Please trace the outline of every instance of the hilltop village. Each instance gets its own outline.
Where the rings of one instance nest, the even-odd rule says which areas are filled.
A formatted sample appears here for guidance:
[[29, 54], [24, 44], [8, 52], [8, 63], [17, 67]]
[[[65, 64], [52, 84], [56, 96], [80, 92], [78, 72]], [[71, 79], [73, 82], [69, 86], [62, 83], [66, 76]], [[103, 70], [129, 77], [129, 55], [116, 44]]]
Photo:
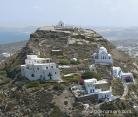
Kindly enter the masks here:
[[[53, 81], [61, 83], [59, 82], [64, 82], [64, 80], [62, 80], [62, 77], [70, 76], [74, 74], [80, 74], [80, 76], [80, 80], [78, 80], [78, 84], [75, 84], [70, 88], [76, 99], [81, 100], [88, 100], [94, 99], [98, 101], [111, 101], [117, 98], [112, 95], [112, 87], [104, 88], [114, 79], [119, 79], [121, 80], [123, 84], [127, 84], [134, 83], [134, 78], [132, 73], [124, 73], [121, 69], [121, 68], [117, 66], [112, 66], [114, 65], [112, 56], [105, 47], [98, 47], [96, 51], [94, 53], [90, 53], [91, 62], [88, 66], [89, 69], [85, 69], [75, 72], [67, 74], [61, 73], [64, 69], [72, 67], [72, 66], [64, 64], [60, 65], [56, 64], [58, 63], [53, 62], [51, 58], [41, 58], [37, 57], [40, 55], [27, 55], [27, 57], [25, 60], [25, 65], [21, 65], [21, 75], [26, 78], [32, 81], [37, 80], [41, 80], [46, 82]], [[83, 75], [82, 77], [81, 74], [85, 73], [86, 72], [91, 71], [96, 73], [99, 68], [105, 69], [107, 67], [111, 69], [108, 72], [108, 76], [106, 76], [99, 78], [102, 80], [98, 80], [94, 77], [88, 78], [83, 79]], [[49, 27], [44, 27], [37, 29], [40, 30], [46, 30], [55, 31], [55, 29], [59, 31], [66, 30], [70, 30], [74, 29], [75, 27], [68, 26], [64, 26], [64, 23], [60, 21], [58, 25]], [[72, 62], [72, 63], [76, 63], [79, 61], [77, 57], [72, 57], [74, 58], [70, 58]], [[56, 50], [51, 50], [52, 53], [57, 53], [59, 54], [63, 52], [59, 49], [54, 49]], [[76, 28], [78, 31], [79, 29]], [[103, 86], [102, 88], [100, 87]]]
[[[138, 97], [137, 86], [138, 71], [138, 67], [134, 60], [132, 59], [126, 54], [121, 51], [117, 50], [115, 46], [110, 42], [92, 29], [66, 25], [61, 20], [58, 24], [50, 26], [39, 27], [36, 31], [30, 34], [30, 38], [24, 47], [19, 51], [11, 56], [0, 63], [0, 117], [94, 117], [102, 116], [107, 117], [116, 116], [125, 117], [129, 117], [137, 115], [138, 103], [137, 104]], [[102, 113], [102, 111], [107, 112], [112, 112], [110, 113]]]

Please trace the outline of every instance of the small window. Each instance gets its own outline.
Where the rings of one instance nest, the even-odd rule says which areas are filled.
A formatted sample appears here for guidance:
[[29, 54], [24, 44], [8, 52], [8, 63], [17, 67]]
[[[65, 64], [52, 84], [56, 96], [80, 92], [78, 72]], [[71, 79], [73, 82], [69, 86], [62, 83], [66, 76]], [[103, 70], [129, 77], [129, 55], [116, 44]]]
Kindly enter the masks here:
[[42, 77], [44, 76], [40, 75], [40, 79], [44, 78]]
[[33, 74], [30, 76], [35, 77], [35, 75]]
[[39, 68], [36, 69], [39, 70]]
[[57, 74], [56, 71], [55, 74]]
[[45, 68], [48, 69], [48, 67]]
[[50, 67], [53, 68], [53, 66]]
[[46, 60], [48, 64], [50, 61], [50, 60]]

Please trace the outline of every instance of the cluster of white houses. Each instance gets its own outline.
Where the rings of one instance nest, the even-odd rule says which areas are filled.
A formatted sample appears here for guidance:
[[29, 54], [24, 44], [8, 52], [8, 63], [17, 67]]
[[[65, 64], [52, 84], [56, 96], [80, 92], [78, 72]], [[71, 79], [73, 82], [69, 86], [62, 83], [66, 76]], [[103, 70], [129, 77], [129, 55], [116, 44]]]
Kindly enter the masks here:
[[108, 85], [108, 82], [105, 80], [101, 80], [97, 81], [97, 79], [93, 78], [92, 79], [88, 79], [84, 80], [83, 85], [84, 86], [80, 85], [77, 85], [72, 87], [71, 89], [73, 93], [77, 99], [86, 98], [87, 100], [87, 98], [89, 99], [93, 97], [97, 98], [96, 99], [96, 100], [107, 101], [111, 101], [113, 96], [112, 97], [112, 93], [110, 89], [108, 90], [106, 90], [101, 87], [100, 88], [96, 86], [104, 85]]
[[84, 85], [86, 89], [88, 95], [89, 94], [94, 94], [98, 95], [98, 100], [111, 100], [112, 96], [112, 94], [111, 90], [109, 90], [103, 91], [102, 89], [98, 89], [97, 90], [96, 85], [101, 85], [109, 83], [104, 80], [97, 81], [97, 79], [93, 79], [95, 78], [91, 79], [84, 80]]
[[[44, 81], [50, 80], [59, 81], [61, 80], [60, 69], [59, 69], [57, 64], [53, 62], [52, 61], [50, 58], [40, 58], [36, 55], [27, 55], [27, 57], [24, 65], [21, 65], [21, 75], [32, 81], [35, 80], [46, 80]], [[112, 94], [111, 90], [106, 90], [106, 91], [101, 89], [97, 89], [96, 86], [97, 85], [107, 84], [107, 82], [103, 80], [99, 81], [93, 78], [91, 79], [84, 80], [84, 84], [85, 90], [75, 89], [77, 87], [72, 87], [72, 91], [76, 93], [74, 94], [79, 94], [77, 93], [81, 91], [86, 93], [84, 94], [87, 95], [97, 95], [99, 100], [101, 99], [104, 100], [112, 100]], [[108, 65], [112, 66], [113, 64], [113, 60], [111, 54], [110, 55], [105, 47], [100, 47], [97, 52], [95, 52], [92, 56], [93, 64], [92, 66], [97, 64], [102, 65]], [[123, 73], [120, 67], [113, 67], [112, 74], [113, 77], [122, 79], [122, 81], [131, 82], [133, 82], [133, 74], [131, 73]], [[59, 24], [55, 27], [64, 27], [64, 23], [63, 22], [59, 22]], [[75, 58], [72, 59], [75, 61], [77, 61], [77, 59]]]
[[[60, 73], [60, 69], [59, 69], [57, 64], [53, 62], [52, 61], [50, 58], [40, 58], [36, 56], [38, 55], [27, 55], [27, 57], [24, 65], [21, 65], [21, 72], [22, 76], [26, 77], [27, 78], [32, 81], [33, 80], [43, 80], [48, 81], [46, 80], [60, 81], [61, 79]], [[112, 92], [109, 90], [103, 91], [105, 90], [99, 89], [98, 90], [95, 86], [98, 84], [103, 85], [101, 84], [105, 84], [108, 82], [102, 81], [104, 80], [98, 81], [97, 80], [93, 78], [91, 79], [84, 80], [85, 94], [85, 96], [90, 95], [97, 95], [98, 100], [112, 100]], [[102, 47], [100, 47], [98, 51], [92, 55], [92, 57], [94, 64], [107, 65], [113, 65], [113, 61], [112, 57], [108, 52], [106, 48]], [[119, 67], [113, 67], [112, 74], [112, 76], [116, 78], [120, 78], [122, 81], [129, 82], [133, 82], [133, 74], [131, 73], [126, 73], [122, 72], [121, 68]], [[78, 89], [79, 90], [74, 90], [75, 94], [76, 94], [81, 91], [83, 92], [82, 90]], [[73, 91], [73, 88], [72, 89]]]
[[134, 82], [134, 78], [132, 73], [124, 73], [121, 69], [120, 67], [113, 67], [113, 76], [114, 78], [118, 78], [122, 80], [123, 82], [128, 83]]
[[[92, 59], [94, 64], [107, 65], [113, 65], [113, 59], [112, 58], [111, 53], [110, 55], [105, 47], [100, 47], [98, 51], [92, 55]], [[123, 82], [130, 83], [128, 82], [133, 82], [134, 78], [132, 73], [124, 73], [121, 69], [120, 67], [115, 67], [113, 66], [112, 69], [112, 75], [114, 78], [118, 78], [122, 80]]]

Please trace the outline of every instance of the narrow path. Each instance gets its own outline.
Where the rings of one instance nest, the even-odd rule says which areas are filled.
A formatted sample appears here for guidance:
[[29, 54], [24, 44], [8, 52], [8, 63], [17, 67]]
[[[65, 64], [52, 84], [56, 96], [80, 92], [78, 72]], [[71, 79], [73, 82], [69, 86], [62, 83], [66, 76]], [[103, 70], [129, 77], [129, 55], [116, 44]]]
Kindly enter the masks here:
[[128, 87], [126, 83], [123, 83], [124, 88], [124, 92], [122, 96], [121, 95], [120, 99], [125, 100], [125, 98], [128, 93]]

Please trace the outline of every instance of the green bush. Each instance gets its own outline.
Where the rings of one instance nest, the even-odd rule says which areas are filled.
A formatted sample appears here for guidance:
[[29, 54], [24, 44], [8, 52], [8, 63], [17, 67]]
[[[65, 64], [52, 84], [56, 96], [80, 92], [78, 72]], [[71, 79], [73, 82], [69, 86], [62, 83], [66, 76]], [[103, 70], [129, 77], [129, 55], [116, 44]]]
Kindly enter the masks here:
[[79, 63], [81, 62], [72, 60], [71, 59], [70, 64], [75, 65], [81, 64]]
[[62, 84], [55, 84], [53, 87], [54, 90], [62, 90], [60, 91], [64, 90], [65, 86]]
[[121, 95], [123, 94], [124, 90], [124, 88], [121, 80], [119, 79], [114, 79], [112, 82], [111, 87], [112, 85], [112, 91], [113, 95], [117, 96], [116, 95], [122, 96]]
[[62, 113], [61, 110], [58, 108], [60, 107], [55, 106], [54, 107], [51, 113], [50, 112], [50, 117], [64, 117], [63, 111]]
[[82, 76], [83, 79], [87, 79], [96, 78], [97, 80], [101, 80], [101, 75], [99, 73], [87, 71], [83, 73]]
[[3, 76], [7, 76], [7, 75], [6, 71], [0, 71], [0, 75]]
[[39, 87], [39, 82], [35, 81], [31, 81], [33, 82], [30, 82], [26, 84], [26, 88], [27, 88]]
[[68, 101], [64, 101], [64, 105], [68, 105]]
[[60, 65], [69, 65], [70, 64], [69, 60], [65, 59], [61, 59], [59, 62]]
[[78, 75], [75, 75], [66, 77], [63, 78], [65, 82], [70, 83], [75, 83], [73, 82], [78, 83], [79, 79], [80, 81], [80, 76]]

